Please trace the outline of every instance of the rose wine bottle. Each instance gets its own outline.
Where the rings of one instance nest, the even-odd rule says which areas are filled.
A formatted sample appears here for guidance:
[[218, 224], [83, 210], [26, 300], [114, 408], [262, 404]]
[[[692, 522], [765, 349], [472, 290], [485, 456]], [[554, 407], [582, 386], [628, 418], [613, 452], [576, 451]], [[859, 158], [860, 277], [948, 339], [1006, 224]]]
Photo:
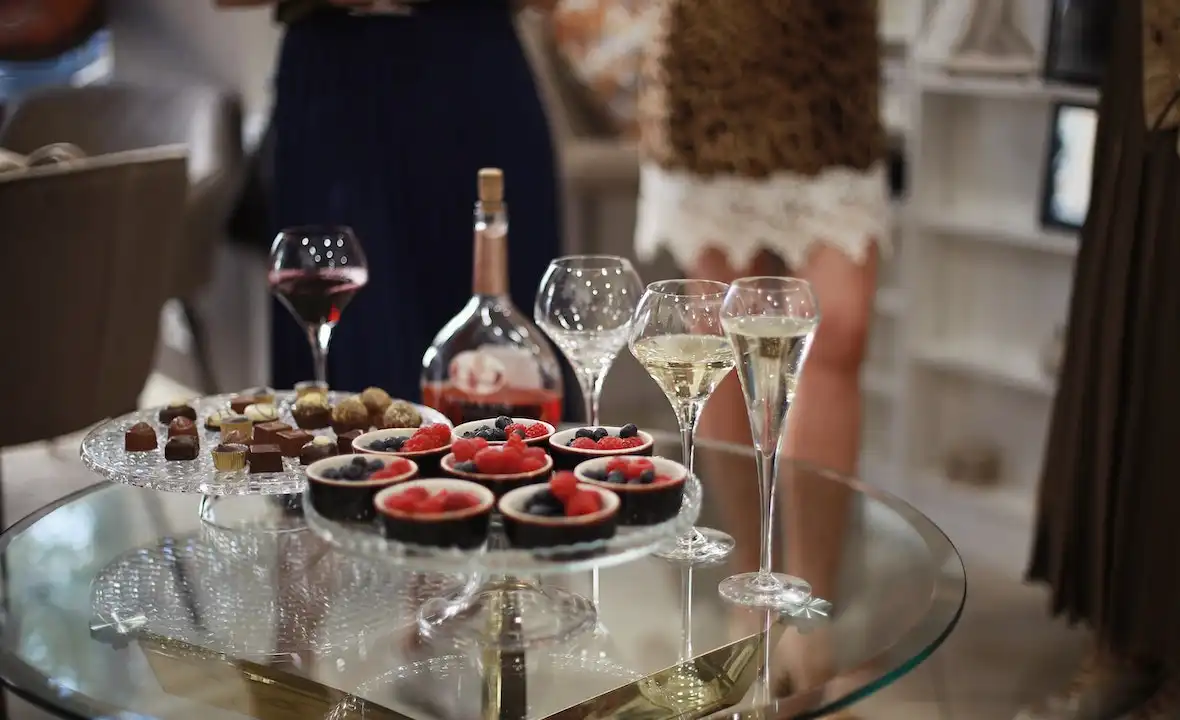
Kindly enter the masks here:
[[562, 402], [562, 379], [559, 362], [543, 333], [514, 306], [508, 294], [507, 265], [508, 214], [504, 196], [504, 176], [500, 169], [482, 169], [478, 175], [478, 199], [474, 214], [474, 260], [473, 295], [464, 308], [441, 329], [423, 357], [422, 388], [423, 402], [445, 414], [455, 424], [503, 415], [538, 419], [554, 424], [560, 421]]

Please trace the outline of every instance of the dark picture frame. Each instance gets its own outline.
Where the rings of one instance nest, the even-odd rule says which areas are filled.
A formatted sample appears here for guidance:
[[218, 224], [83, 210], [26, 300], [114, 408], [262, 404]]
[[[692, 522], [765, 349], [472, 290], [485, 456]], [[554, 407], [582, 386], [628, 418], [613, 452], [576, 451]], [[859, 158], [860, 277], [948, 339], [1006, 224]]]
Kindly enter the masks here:
[[1051, 109], [1047, 140], [1047, 150], [1041, 187], [1041, 225], [1047, 228], [1066, 231], [1079, 231], [1084, 223], [1089, 210], [1098, 115], [1097, 107], [1091, 104], [1063, 102], [1056, 102]]
[[1121, 0], [1052, 0], [1048, 25], [1048, 35], [1043, 72], [1045, 78], [1054, 81], [1084, 86], [1099, 87], [1104, 75], [1111, 45], [1115, 3]]

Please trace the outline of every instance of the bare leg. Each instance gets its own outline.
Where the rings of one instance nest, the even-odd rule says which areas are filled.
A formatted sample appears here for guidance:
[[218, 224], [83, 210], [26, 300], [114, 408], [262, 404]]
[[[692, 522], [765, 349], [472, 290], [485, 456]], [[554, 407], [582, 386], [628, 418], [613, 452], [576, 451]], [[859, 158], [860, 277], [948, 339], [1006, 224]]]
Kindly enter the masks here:
[[[791, 411], [783, 456], [804, 461], [849, 474], [855, 474], [860, 449], [862, 409], [860, 374], [866, 353], [878, 264], [875, 245], [864, 263], [860, 265], [839, 250], [825, 245], [816, 245], [801, 276], [812, 284], [821, 308], [821, 320]], [[820, 598], [834, 599], [850, 495], [842, 486], [825, 487], [813, 483], [805, 487], [788, 487], [788, 571], [809, 581]]]

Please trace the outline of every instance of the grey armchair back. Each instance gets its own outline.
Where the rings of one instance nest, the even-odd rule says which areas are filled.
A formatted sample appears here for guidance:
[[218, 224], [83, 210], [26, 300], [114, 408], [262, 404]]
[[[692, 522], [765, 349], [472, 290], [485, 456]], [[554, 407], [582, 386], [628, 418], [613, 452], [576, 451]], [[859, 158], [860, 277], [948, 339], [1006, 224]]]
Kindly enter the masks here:
[[0, 347], [5, 349], [0, 395], [9, 411], [0, 416], [0, 447], [60, 436], [83, 428], [103, 418], [133, 410], [152, 369], [161, 309], [171, 293], [169, 273], [180, 241], [187, 187], [185, 150], [179, 146], [109, 155], [0, 175], [0, 225], [6, 273], [0, 288], [0, 306], [10, 310], [0, 329]]

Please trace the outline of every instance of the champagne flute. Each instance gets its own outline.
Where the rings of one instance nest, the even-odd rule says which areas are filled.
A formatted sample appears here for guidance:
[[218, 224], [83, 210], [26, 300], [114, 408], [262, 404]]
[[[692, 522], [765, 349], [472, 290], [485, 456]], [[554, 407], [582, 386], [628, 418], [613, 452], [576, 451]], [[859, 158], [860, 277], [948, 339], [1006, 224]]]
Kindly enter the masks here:
[[[694, 473], [694, 444], [696, 424], [708, 399], [734, 365], [733, 351], [724, 334], [719, 313], [729, 286], [724, 283], [704, 280], [669, 280], [649, 284], [636, 312], [630, 340], [631, 352], [664, 392], [676, 413], [681, 432], [683, 460], [690, 473]], [[697, 564], [719, 562], [733, 550], [734, 539], [726, 533], [708, 528], [693, 528], [671, 547], [654, 555], [667, 560]]]
[[622, 257], [606, 255], [577, 255], [558, 258], [551, 262], [542, 280], [535, 300], [534, 319], [566, 356], [577, 376], [583, 395], [589, 426], [599, 426], [599, 403], [604, 380], [617, 355], [627, 342], [634, 312], [642, 292], [642, 283], [630, 262]]
[[343, 311], [353, 297], [368, 281], [367, 261], [358, 239], [349, 227], [308, 226], [285, 229], [276, 236], [270, 249], [268, 279], [271, 290], [298, 321], [304, 325], [309, 341], [314, 362], [316, 383], [327, 387], [327, 356], [332, 333]]
[[808, 283], [800, 279], [781, 277], [750, 277], [736, 280], [727, 292], [721, 312], [721, 321], [735, 353], [738, 373], [747, 407], [757, 459], [761, 518], [761, 559], [759, 572], [732, 576], [722, 581], [718, 589], [722, 597], [736, 604], [767, 609], [792, 609], [806, 602], [811, 597], [811, 586], [802, 579], [772, 572], [772, 524], [775, 502], [777, 452], [789, 410], [820, 316], [818, 304]]

